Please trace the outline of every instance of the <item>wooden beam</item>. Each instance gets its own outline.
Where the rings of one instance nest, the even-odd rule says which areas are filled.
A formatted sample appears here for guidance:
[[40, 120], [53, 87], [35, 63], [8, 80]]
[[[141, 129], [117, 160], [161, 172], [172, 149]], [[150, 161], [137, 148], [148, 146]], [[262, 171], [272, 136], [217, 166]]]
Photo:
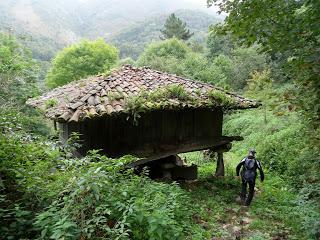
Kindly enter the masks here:
[[227, 152], [231, 149], [232, 145], [232, 144], [233, 143], [230, 142], [220, 145], [210, 148], [210, 151], [215, 152], [221, 153], [226, 152]]
[[204, 140], [200, 140], [196, 142], [188, 142], [177, 144], [165, 145], [161, 145], [153, 146], [149, 144], [144, 146], [141, 146], [140, 150], [130, 154], [140, 157], [140, 160], [136, 161], [136, 162], [132, 164], [136, 166], [142, 164], [172, 155], [188, 152], [197, 151], [208, 149], [215, 149], [215, 153], [218, 150], [223, 153], [226, 149], [230, 150], [231, 146], [230, 141], [235, 137], [227, 137], [223, 136], [215, 139]]

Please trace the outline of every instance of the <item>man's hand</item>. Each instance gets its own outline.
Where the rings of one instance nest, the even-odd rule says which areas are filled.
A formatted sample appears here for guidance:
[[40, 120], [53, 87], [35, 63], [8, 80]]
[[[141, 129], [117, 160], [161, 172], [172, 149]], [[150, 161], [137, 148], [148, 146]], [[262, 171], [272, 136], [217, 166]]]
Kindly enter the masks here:
[[236, 176], [234, 177], [238, 180], [240, 180], [240, 176]]

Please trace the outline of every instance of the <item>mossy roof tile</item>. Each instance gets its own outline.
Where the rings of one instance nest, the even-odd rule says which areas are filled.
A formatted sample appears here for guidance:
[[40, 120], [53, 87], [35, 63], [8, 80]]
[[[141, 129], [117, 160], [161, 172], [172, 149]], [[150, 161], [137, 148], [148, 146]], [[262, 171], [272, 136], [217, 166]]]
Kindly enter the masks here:
[[[175, 75], [153, 70], [147, 67], [137, 68], [127, 65], [115, 71], [108, 76], [97, 76], [73, 82], [61, 87], [59, 87], [37, 98], [29, 99], [26, 104], [45, 110], [45, 115], [49, 118], [59, 121], [80, 121], [87, 117], [94, 115], [101, 116], [106, 114], [110, 115], [126, 111], [125, 103], [125, 99], [136, 96], [144, 92], [149, 92], [156, 91], [160, 88], [164, 88], [170, 85], [175, 84], [183, 87], [188, 94], [200, 100], [191, 107], [215, 107], [211, 105], [206, 106], [205, 103], [209, 98], [206, 93], [211, 90], [218, 91], [233, 99], [235, 103], [229, 108], [236, 109], [242, 109], [258, 107], [260, 103], [242, 97], [233, 93], [228, 92], [209, 84], [180, 77]], [[163, 105], [164, 108], [181, 107], [188, 107], [189, 103], [176, 99], [169, 99], [168, 104]], [[113, 101], [108, 97], [113, 94], [120, 94], [120, 98]], [[48, 107], [46, 103], [52, 99], [56, 101], [56, 105]]]

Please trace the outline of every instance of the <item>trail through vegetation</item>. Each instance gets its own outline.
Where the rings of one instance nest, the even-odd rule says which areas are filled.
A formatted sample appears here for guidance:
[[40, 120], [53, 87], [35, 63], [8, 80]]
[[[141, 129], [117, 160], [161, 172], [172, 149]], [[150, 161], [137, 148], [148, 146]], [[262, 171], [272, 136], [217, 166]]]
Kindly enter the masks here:
[[226, 160], [227, 176], [223, 178], [218, 178], [213, 175], [216, 164], [207, 159], [203, 159], [203, 155], [200, 151], [184, 155], [189, 161], [200, 164], [200, 178], [199, 182], [188, 184], [184, 187], [189, 193], [193, 207], [193, 218], [196, 223], [205, 229], [205, 235], [199, 238], [206, 236], [206, 239], [308, 239], [305, 232], [301, 232], [300, 225], [304, 215], [298, 211], [297, 196], [291, 190], [289, 184], [284, 181], [281, 177], [267, 173], [268, 179], [263, 183], [259, 183], [256, 188], [256, 193], [252, 204], [249, 208], [245, 207], [240, 204], [239, 194], [241, 189], [241, 184], [239, 180], [235, 178], [235, 167], [242, 157], [232, 154], [228, 154]]

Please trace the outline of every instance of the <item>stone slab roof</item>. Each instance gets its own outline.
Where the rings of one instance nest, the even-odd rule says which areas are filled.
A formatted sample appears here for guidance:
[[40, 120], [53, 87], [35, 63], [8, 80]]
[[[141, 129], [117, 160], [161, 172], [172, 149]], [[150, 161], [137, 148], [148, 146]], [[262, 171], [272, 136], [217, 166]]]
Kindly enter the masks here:
[[227, 107], [231, 109], [242, 109], [258, 107], [260, 103], [242, 97], [232, 93], [226, 92], [221, 89], [209, 84], [191, 80], [174, 75], [150, 69], [146, 67], [138, 68], [127, 65], [113, 72], [108, 76], [97, 76], [73, 82], [61, 87], [52, 90], [39, 97], [27, 100], [27, 104], [44, 110], [46, 117], [61, 122], [80, 121], [89, 117], [98, 117], [104, 115], [111, 115], [124, 112], [128, 114], [128, 107], [127, 105], [128, 99], [139, 96], [144, 97], [143, 93], [156, 92], [160, 89], [173, 85], [182, 87], [191, 98], [198, 100], [192, 102], [177, 98], [167, 99], [164, 105], [158, 105], [162, 109], [166, 109], [192, 107], [216, 107], [216, 104], [209, 104], [215, 99], [210, 99], [208, 92], [213, 91], [217, 92], [233, 100], [233, 104]]

